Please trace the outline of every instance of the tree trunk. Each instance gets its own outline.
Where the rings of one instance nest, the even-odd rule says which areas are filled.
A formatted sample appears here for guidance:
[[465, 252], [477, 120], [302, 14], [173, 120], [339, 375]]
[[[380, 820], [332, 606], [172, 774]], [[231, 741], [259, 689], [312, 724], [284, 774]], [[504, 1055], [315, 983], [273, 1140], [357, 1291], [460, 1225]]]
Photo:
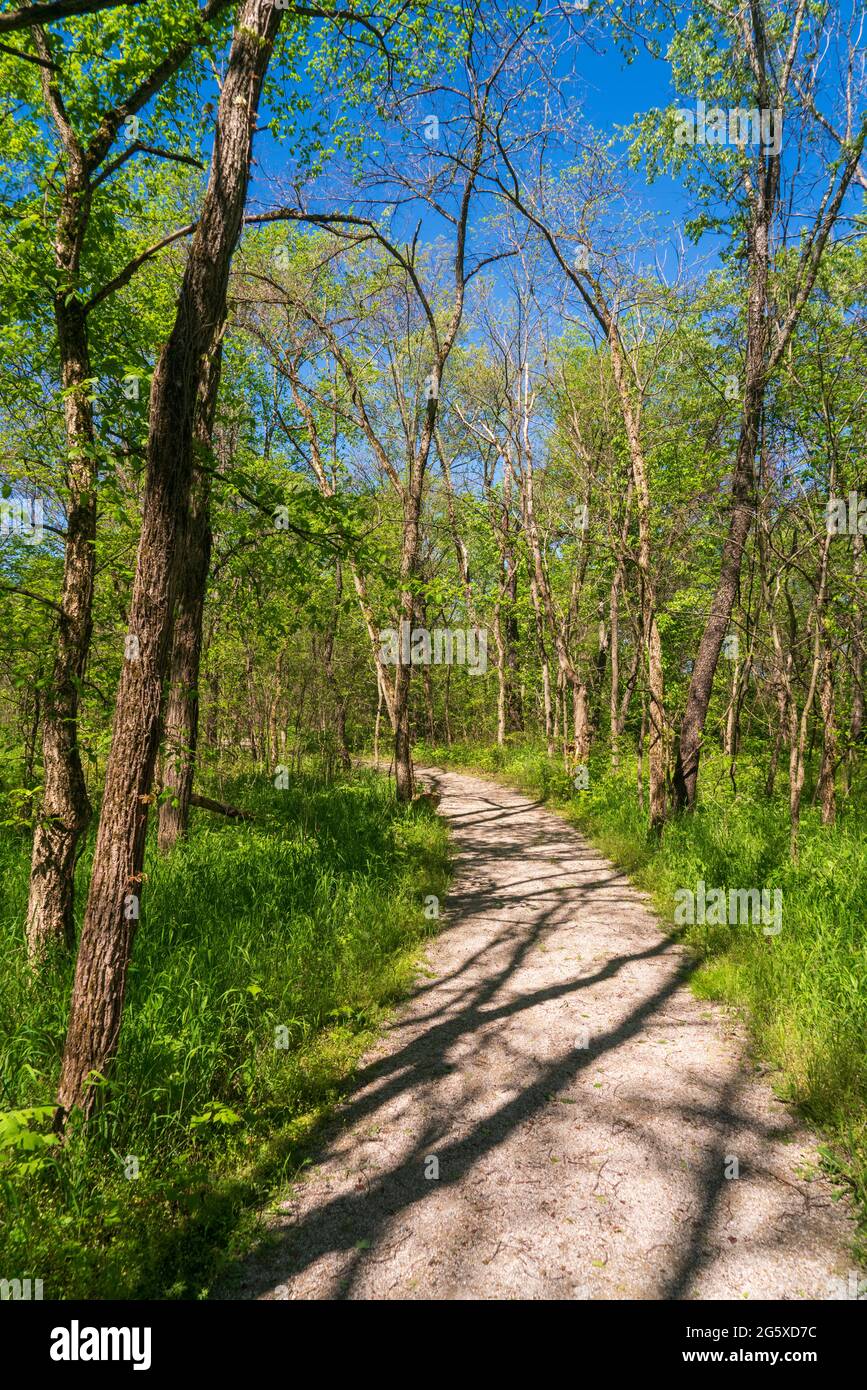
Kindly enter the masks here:
[[573, 699], [573, 719], [575, 750], [575, 761], [579, 764], [586, 764], [590, 752], [591, 736], [591, 731], [588, 713], [587, 688], [585, 684], [576, 680], [572, 685]]
[[215, 666], [208, 678], [208, 707], [205, 732], [207, 744], [210, 749], [218, 751], [219, 747], [219, 692], [220, 688], [218, 671]]
[[[411, 800], [414, 789], [414, 781], [411, 752], [412, 746], [409, 712], [409, 701], [412, 667], [410, 662], [404, 660], [403, 644], [401, 640], [394, 682], [395, 767], [395, 783], [397, 800], [403, 802]], [[410, 585], [415, 575], [420, 544], [420, 496], [409, 494], [405, 500], [405, 506], [401, 566], [401, 576], [404, 586], [401, 596], [401, 620], [409, 625], [410, 638], [415, 621], [416, 605], [415, 594]]]
[[[35, 781], [35, 769], [42, 715], [42, 702], [41, 693], [43, 685], [43, 671], [40, 666], [36, 672], [32, 694], [32, 715], [26, 716], [28, 724], [24, 734], [24, 753], [22, 773], [22, 786], [31, 791]], [[32, 807], [23, 802], [21, 809], [22, 820], [29, 825], [32, 814]], [[26, 712], [30, 704], [30, 695], [25, 695], [24, 706]]]
[[242, 224], [259, 96], [282, 13], [268, 0], [243, 0], [222, 87], [208, 187], [183, 278], [174, 326], [155, 370], [151, 394], [146, 486], [129, 625], [138, 642], [135, 658], [126, 660], [120, 679], [91, 884], [78, 957], [58, 1095], [60, 1122], [75, 1106], [90, 1114], [99, 1090], [88, 1083], [93, 1074], [106, 1075], [116, 1052], [141, 887], [148, 807], [159, 738], [162, 689], [167, 670], [179, 552], [186, 530], [193, 470], [193, 445], [197, 399], [207, 354], [224, 319], [230, 263]]
[[647, 659], [649, 806], [651, 830], [660, 831], [665, 819], [665, 778], [666, 764], [665, 741], [664, 675], [661, 641], [656, 616], [656, 601], [651, 559], [651, 530], [650, 497], [646, 463], [640, 433], [638, 412], [631, 398], [621, 344], [616, 324], [612, 323], [609, 332], [612, 368], [628, 443], [639, 524], [639, 548], [638, 559], [641, 597], [642, 637]]
[[327, 684], [334, 703], [338, 754], [343, 771], [351, 769], [351, 761], [346, 732], [346, 696], [341, 693], [335, 671], [333, 658], [334, 642], [338, 624], [343, 591], [343, 574], [341, 562], [337, 559], [335, 571], [335, 598], [329, 628], [326, 634], [324, 653], [324, 667]]
[[42, 739], [44, 794], [33, 840], [27, 923], [28, 949], [31, 960], [37, 963], [50, 943], [63, 943], [69, 950], [74, 946], [74, 876], [77, 846], [89, 823], [91, 811], [78, 744], [79, 693], [90, 648], [95, 570], [96, 499], [96, 461], [89, 379], [91, 374], [85, 322], [78, 299], [63, 305], [66, 289], [60, 290], [54, 303], [60, 341], [65, 402], [69, 500], [58, 634], [51, 683], [46, 695]]
[[[294, 402], [304, 421], [310, 446], [310, 459], [322, 496], [332, 498], [335, 491], [334, 477], [327, 470], [320, 445], [320, 432], [316, 417], [303, 390], [298, 361], [293, 358], [282, 364], [290, 385]], [[377, 672], [379, 693], [385, 703], [392, 729], [395, 730], [394, 693], [388, 670], [380, 655], [380, 641], [373, 611], [369, 602], [365, 577], [351, 560], [350, 565], [354, 585], [369, 638]], [[351, 766], [345, 734], [345, 699], [341, 700], [333, 675], [333, 666], [326, 674], [338, 705], [338, 734], [343, 767]], [[343, 585], [342, 568], [338, 560], [336, 579], [337, 583], [336, 609], [339, 609]], [[333, 650], [333, 641], [329, 650]]]
[[864, 542], [859, 532], [853, 536], [853, 591], [854, 595], [852, 625], [852, 694], [846, 771], [847, 782], [851, 782], [852, 767], [863, 737], [865, 705], [864, 694], [864, 624], [861, 604]]
[[[91, 812], [78, 744], [79, 695], [90, 647], [95, 573], [96, 496], [97, 467], [93, 418], [91, 372], [86, 312], [79, 294], [80, 257], [93, 195], [84, 153], [67, 119], [61, 99], [45, 69], [42, 74], [46, 105], [57, 126], [65, 148], [67, 167], [54, 246], [58, 280], [53, 306], [58, 338], [64, 404], [68, 498], [64, 566], [52, 677], [45, 699], [42, 748], [44, 793], [33, 839], [27, 922], [28, 951], [32, 962], [37, 963], [51, 944], [60, 944], [71, 950], [75, 940], [73, 912], [75, 862], [78, 844], [89, 823]], [[50, 62], [50, 49], [40, 30], [34, 35], [41, 58]]]
[[378, 769], [379, 765], [379, 752], [380, 734], [383, 703], [383, 693], [381, 683], [377, 679], [378, 700], [375, 721], [373, 751], [374, 766]]
[[644, 789], [644, 751], [647, 722], [647, 707], [644, 692], [641, 694], [641, 723], [639, 733], [637, 753], [637, 792], [639, 808], [643, 813], [645, 808]]
[[397, 666], [395, 684], [395, 783], [397, 800], [404, 803], [412, 799], [414, 783], [411, 751], [412, 743], [409, 720], [410, 666], [402, 664]]
[[495, 604], [493, 616], [494, 635], [497, 652], [497, 667], [498, 687], [497, 710], [497, 733], [496, 737], [497, 745], [501, 747], [505, 744], [507, 713], [507, 694], [506, 657], [501, 616], [501, 605], [499, 601]]
[[[204, 612], [212, 542], [210, 515], [210, 476], [204, 469], [196, 474], [176, 599], [170, 667], [170, 682], [164, 725], [163, 793], [168, 793], [159, 810], [158, 847], [162, 854], [171, 852], [178, 840], [187, 836], [198, 739], [200, 675]], [[220, 336], [205, 364], [196, 425], [196, 443], [203, 452], [210, 453], [219, 382], [222, 349]]]
[[[423, 483], [436, 423], [437, 397], [435, 393], [427, 401], [425, 422], [419, 444], [410, 462], [408, 483], [403, 496], [403, 528], [400, 567], [401, 591], [401, 619], [408, 624], [411, 636], [417, 610], [415, 584], [418, 574], [421, 534], [420, 525]], [[412, 667], [410, 662], [404, 661], [401, 641], [394, 683], [395, 780], [397, 801], [404, 802], [411, 800], [414, 790], [409, 704]]]
[[796, 701], [792, 700], [789, 707], [789, 798], [790, 820], [790, 850], [793, 861], [797, 861], [801, 803], [804, 775], [803, 746], [806, 736], [806, 732], [801, 736]]
[[735, 758], [736, 748], [736, 730], [740, 667], [739, 658], [735, 658], [732, 667], [731, 689], [730, 700], [725, 722], [724, 743], [724, 753], [731, 759]]
[[[788, 292], [790, 307], [769, 351], [768, 290], [772, 227], [780, 180], [780, 150], [759, 153], [746, 235], [748, 277], [744, 403], [733, 478], [730, 521], [722, 556], [720, 575], [693, 669], [681, 731], [674, 780], [676, 809], [694, 809], [701, 747], [719, 656], [738, 589], [742, 558], [752, 522], [756, 456], [766, 385], [799, 320], [800, 314], [815, 284], [825, 246], [862, 154], [867, 126], [862, 117], [862, 125], [846, 148], [842, 174], [834, 192], [835, 172], [831, 178], [818, 217], [810, 234], [811, 252], [799, 262], [795, 285]], [[767, 63], [767, 50], [762, 21], [762, 6], [751, 5], [750, 61], [758, 71], [759, 105], [765, 110], [785, 108], [787, 95], [776, 87], [778, 76]], [[795, 46], [804, 18], [804, 6], [798, 6], [792, 19]]]
[[773, 797], [779, 760], [779, 756], [783, 738], [787, 726], [788, 712], [788, 699], [785, 689], [781, 687], [777, 700], [778, 710], [777, 731], [765, 785], [765, 794], [768, 801]]
[[674, 779], [674, 793], [677, 810], [692, 809], [695, 803], [701, 744], [719, 657], [737, 595], [743, 551], [753, 518], [754, 459], [758, 441], [758, 419], [761, 408], [762, 390], [758, 381], [748, 382], [733, 482], [733, 503], [728, 533], [723, 552], [720, 576], [693, 668], [681, 730]]
[[747, 228], [748, 283], [746, 322], [746, 355], [743, 408], [732, 485], [732, 503], [728, 531], [722, 554], [720, 574], [692, 672], [681, 730], [674, 777], [674, 794], [677, 810], [695, 808], [700, 751], [719, 657], [737, 595], [742, 558], [754, 515], [755, 463], [766, 382], [766, 355], [768, 339], [767, 303], [770, 256], [770, 232], [778, 186], [779, 162], [771, 155], [767, 168], [761, 168], [756, 193], [756, 204]]
[[614, 772], [619, 771], [619, 723], [618, 719], [619, 703], [619, 589], [620, 573], [619, 569], [610, 587], [609, 619], [610, 633], [610, 694], [609, 717], [611, 766]]
[[522, 732], [524, 728], [524, 718], [518, 657], [519, 628], [517, 610], [518, 569], [514, 554], [508, 553], [509, 576], [506, 587], [506, 604], [503, 631], [506, 659], [506, 712], [505, 729], [506, 733]]
[[800, 813], [806, 766], [805, 755], [810, 718], [821, 671], [824, 663], [824, 617], [827, 588], [829, 539], [827, 535], [823, 543], [819, 584], [813, 610], [814, 630], [814, 641], [809, 683], [799, 722], [796, 698], [790, 697], [790, 851], [793, 861], [797, 862], [799, 854]]
[[426, 663], [422, 669], [423, 687], [429, 739], [432, 745], [436, 741], [432, 675], [430, 665]]
[[820, 700], [823, 728], [823, 746], [819, 785], [822, 824], [833, 825], [836, 819], [836, 785], [837, 743], [834, 702], [833, 659], [830, 647], [826, 647], [824, 654]]
[[542, 670], [543, 684], [543, 700], [545, 731], [548, 756], [553, 756], [555, 737], [552, 715], [552, 705], [549, 664], [547, 658], [543, 658]]
[[161, 802], [159, 814], [158, 846], [161, 853], [171, 852], [178, 840], [187, 836], [198, 737], [199, 687], [203, 615], [211, 546], [208, 488], [206, 477], [201, 477], [192, 504], [182, 573], [179, 581], [170, 666], [170, 683], [165, 718], [165, 745], [162, 789], [167, 798]]

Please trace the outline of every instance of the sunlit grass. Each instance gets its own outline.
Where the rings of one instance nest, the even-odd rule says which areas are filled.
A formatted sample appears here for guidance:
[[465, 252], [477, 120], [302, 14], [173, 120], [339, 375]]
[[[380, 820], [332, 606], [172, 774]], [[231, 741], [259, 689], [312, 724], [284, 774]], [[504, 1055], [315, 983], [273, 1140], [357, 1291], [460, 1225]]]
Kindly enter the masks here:
[[728, 762], [708, 754], [702, 766], [701, 799], [697, 813], [668, 823], [660, 842], [647, 835], [647, 820], [637, 803], [635, 758], [625, 759], [616, 777], [602, 757], [591, 762], [588, 791], [575, 791], [561, 765], [536, 744], [513, 744], [502, 748], [465, 745], [421, 749], [419, 756], [430, 761], [487, 770], [556, 805], [651, 894], [661, 916], [673, 925], [676, 889], [694, 888], [700, 878], [714, 887], [783, 889], [782, 932], [767, 938], [757, 926], [696, 926], [680, 929], [697, 962], [692, 984], [699, 995], [736, 1005], [748, 1020], [757, 1054], [778, 1069], [776, 1084], [826, 1136], [825, 1160], [831, 1170], [846, 1177], [856, 1195], [867, 1234], [867, 840], [863, 788], [844, 804], [839, 824], [823, 828], [817, 811], [808, 805], [803, 814], [799, 863], [791, 863], [785, 783], [773, 802], [764, 795], [764, 760], [740, 759], [736, 789], [728, 778]]
[[[234, 800], [257, 811], [257, 823], [226, 822], [197, 811], [190, 841], [164, 861], [150, 847], [119, 1055], [98, 1114], [84, 1135], [75, 1131], [65, 1150], [0, 1147], [0, 1269], [4, 1276], [42, 1278], [46, 1297], [201, 1297], [254, 1230], [257, 1206], [299, 1170], [308, 1140], [386, 1014], [412, 981], [419, 945], [435, 925], [423, 916], [423, 896], [446, 891], [447, 833], [435, 816], [397, 808], [385, 779], [363, 772], [333, 786], [302, 777], [281, 793], [264, 780], [247, 779], [230, 788]], [[5, 986], [0, 1035], [0, 1111], [50, 1104], [56, 1088], [71, 978], [70, 964], [57, 965], [36, 983], [26, 967], [22, 936], [29, 858], [26, 840], [11, 835], [0, 841], [0, 967]]]

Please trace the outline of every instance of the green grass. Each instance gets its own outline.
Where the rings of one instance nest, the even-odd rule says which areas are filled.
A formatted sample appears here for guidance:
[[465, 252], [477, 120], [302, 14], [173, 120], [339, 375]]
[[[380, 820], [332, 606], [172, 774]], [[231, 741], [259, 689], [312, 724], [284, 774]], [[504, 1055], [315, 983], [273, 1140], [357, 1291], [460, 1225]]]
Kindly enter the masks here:
[[736, 793], [727, 776], [728, 763], [710, 754], [704, 758], [698, 812], [666, 825], [661, 842], [649, 837], [637, 800], [635, 759], [625, 760], [620, 775], [613, 776], [605, 760], [591, 761], [588, 791], [574, 791], [560, 761], [548, 759], [543, 748], [517, 742], [503, 748], [466, 745], [418, 749], [418, 760], [484, 770], [554, 804], [653, 897], [658, 912], [674, 926], [675, 891], [703, 880], [709, 887], [781, 888], [783, 893], [782, 932], [772, 939], [753, 926], [677, 928], [696, 958], [693, 986], [698, 995], [736, 1005], [748, 1022], [756, 1054], [777, 1069], [776, 1086], [825, 1137], [822, 1152], [827, 1169], [850, 1186], [861, 1214], [859, 1255], [867, 1254], [867, 848], [865, 800], [852, 797], [836, 827], [823, 827], [812, 807], [803, 813], [800, 863], [791, 862], [785, 782], [772, 803], [764, 796], [764, 760], [741, 759]]
[[[149, 845], [146, 885], [131, 971], [119, 1054], [101, 1105], [86, 1134], [75, 1128], [63, 1151], [37, 1136], [48, 1128], [47, 1116], [19, 1125], [0, 1119], [0, 1278], [42, 1278], [45, 1298], [202, 1298], [257, 1235], [257, 1211], [304, 1164], [316, 1131], [393, 1002], [408, 990], [423, 938], [435, 928], [422, 911], [425, 894], [444, 895], [448, 872], [447, 833], [432, 814], [397, 807], [385, 779], [363, 772], [330, 786], [306, 776], [280, 792], [252, 777], [230, 788], [230, 798], [257, 811], [258, 823], [244, 826], [196, 811], [190, 841], [162, 861]], [[50, 1105], [56, 1088], [71, 982], [71, 964], [56, 962], [39, 983], [28, 972], [22, 942], [29, 856], [27, 839], [8, 829], [0, 842], [0, 967], [5, 989], [0, 1027], [0, 1111]], [[87, 861], [80, 865], [79, 901], [85, 893]]]

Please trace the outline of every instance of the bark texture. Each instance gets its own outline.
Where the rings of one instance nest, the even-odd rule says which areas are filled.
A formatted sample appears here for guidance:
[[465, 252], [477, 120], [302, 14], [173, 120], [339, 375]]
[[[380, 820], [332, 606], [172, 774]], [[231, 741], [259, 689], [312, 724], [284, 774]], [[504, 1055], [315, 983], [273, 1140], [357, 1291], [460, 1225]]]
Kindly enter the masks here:
[[[60, 136], [67, 164], [54, 245], [57, 280], [53, 303], [61, 367], [65, 417], [67, 508], [64, 565], [52, 676], [45, 700], [42, 747], [44, 792], [33, 840], [27, 923], [28, 950], [31, 961], [37, 964], [52, 944], [74, 947], [74, 870], [78, 844], [92, 817], [78, 743], [79, 698], [92, 634], [92, 607], [95, 575], [96, 469], [90, 357], [85, 307], [78, 293], [82, 247], [90, 211], [92, 193], [88, 160], [67, 117], [60, 90], [43, 69], [43, 92], [47, 109]], [[34, 35], [39, 56], [50, 62], [51, 51], [44, 35], [38, 29]]]
[[210, 514], [210, 476], [207, 465], [210, 454], [221, 364], [221, 339], [209, 353], [200, 390], [195, 443], [202, 452], [204, 466], [196, 471], [188, 525], [177, 588], [170, 667], [170, 680], [164, 724], [163, 795], [159, 815], [158, 847], [161, 853], [168, 853], [187, 834], [198, 741], [199, 713], [199, 690], [203, 635], [203, 621], [212, 542]]
[[130, 614], [130, 635], [136, 638], [134, 659], [125, 660], [119, 684], [91, 884], [79, 952], [58, 1096], [60, 1121], [75, 1106], [91, 1112], [97, 1091], [88, 1082], [95, 1073], [104, 1077], [116, 1052], [141, 886], [147, 816], [159, 737], [162, 691], [167, 669], [179, 551], [185, 537], [193, 472], [193, 445], [197, 404], [208, 353], [225, 316], [230, 263], [242, 225], [258, 101], [282, 13], [268, 0], [244, 0], [239, 13], [220, 99], [209, 183], [182, 283], [174, 327], [157, 365], [152, 386], [145, 500]]

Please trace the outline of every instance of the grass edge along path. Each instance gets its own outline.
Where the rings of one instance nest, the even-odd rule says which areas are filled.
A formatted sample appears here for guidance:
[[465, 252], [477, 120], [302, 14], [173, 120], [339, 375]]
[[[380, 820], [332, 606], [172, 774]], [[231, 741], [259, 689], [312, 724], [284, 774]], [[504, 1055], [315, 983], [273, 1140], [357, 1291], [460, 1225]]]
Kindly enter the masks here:
[[[549, 758], [543, 746], [517, 742], [504, 745], [418, 745], [414, 755], [418, 766], [448, 766], [484, 775], [539, 799], [570, 822], [650, 897], [662, 928], [685, 945], [696, 961], [690, 984], [698, 997], [722, 1003], [736, 1010], [748, 1029], [752, 1056], [781, 1098], [795, 1105], [816, 1134], [823, 1168], [839, 1190], [851, 1193], [859, 1219], [854, 1257], [867, 1265], [867, 928], [862, 907], [867, 898], [867, 842], [860, 832], [855, 801], [836, 827], [822, 827], [814, 810], [804, 813], [799, 866], [790, 863], [786, 813], [768, 804], [763, 794], [764, 768], [742, 758], [736, 791], [728, 775], [728, 760], [707, 755], [704, 768], [704, 800], [696, 814], [667, 825], [660, 843], [648, 835], [636, 793], [636, 758], [623, 757], [620, 773], [613, 775], [604, 756], [590, 762], [587, 789], [576, 790], [560, 759]], [[696, 886], [701, 880], [709, 887], [782, 889], [783, 929], [777, 938], [748, 926], [675, 925], [675, 891]]]
[[[5, 1278], [42, 1280], [44, 1298], [197, 1299], [207, 1297], [228, 1267], [262, 1235], [260, 1213], [306, 1165], [322, 1124], [395, 1005], [411, 988], [425, 943], [438, 927], [423, 911], [426, 895], [445, 896], [450, 875], [448, 829], [429, 809], [397, 807], [387, 779], [364, 769], [330, 785], [302, 776], [278, 791], [262, 776], [240, 779], [227, 789], [233, 802], [256, 811], [255, 825], [195, 813], [190, 841], [162, 861], [151, 846], [119, 1054], [101, 1106], [87, 1136], [74, 1130], [66, 1149], [58, 1150], [49, 1127], [73, 964], [58, 962], [41, 984], [27, 972], [22, 928], [29, 860], [24, 836], [0, 838], [0, 966], [5, 992], [0, 1031], [0, 1273]], [[83, 901], [87, 864], [78, 889]]]

